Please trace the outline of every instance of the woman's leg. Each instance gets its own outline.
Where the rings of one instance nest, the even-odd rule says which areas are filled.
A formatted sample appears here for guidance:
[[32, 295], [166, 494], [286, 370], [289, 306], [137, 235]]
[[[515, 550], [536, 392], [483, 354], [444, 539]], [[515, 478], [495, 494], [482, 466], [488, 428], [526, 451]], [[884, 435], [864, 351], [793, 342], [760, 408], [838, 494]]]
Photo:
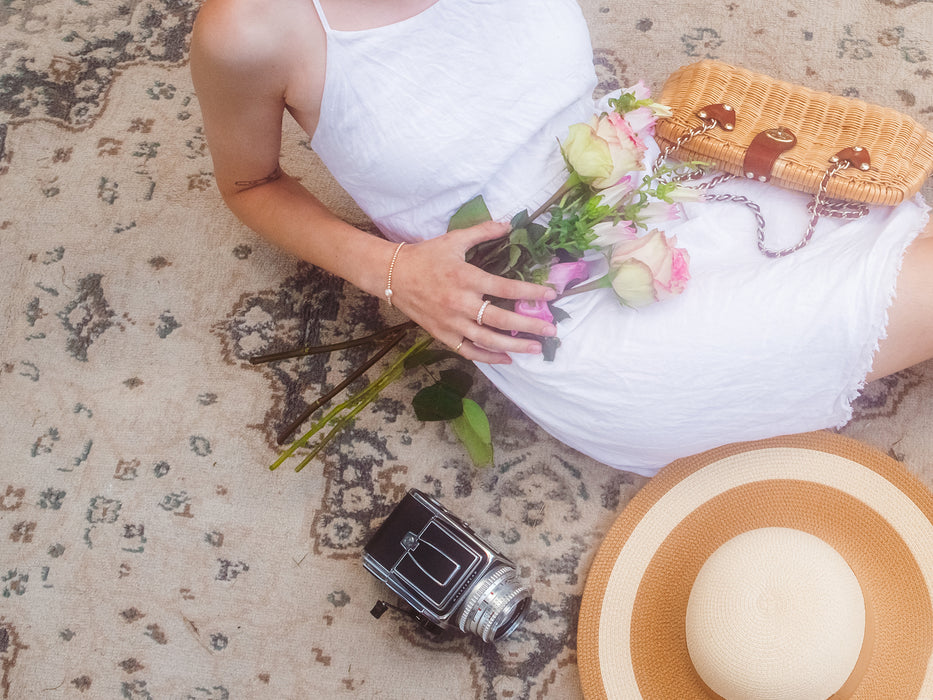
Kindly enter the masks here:
[[889, 320], [886, 338], [881, 341], [867, 380], [871, 381], [906, 368], [933, 357], [933, 218], [927, 227], [907, 250], [896, 286], [896, 297], [889, 311]]

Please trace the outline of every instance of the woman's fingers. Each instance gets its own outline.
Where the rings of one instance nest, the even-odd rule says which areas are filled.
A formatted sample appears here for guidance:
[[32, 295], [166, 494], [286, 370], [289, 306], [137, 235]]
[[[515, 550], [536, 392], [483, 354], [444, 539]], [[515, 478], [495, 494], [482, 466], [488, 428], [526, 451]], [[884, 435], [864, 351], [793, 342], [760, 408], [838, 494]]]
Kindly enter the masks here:
[[557, 327], [552, 323], [539, 318], [522, 315], [494, 305], [489, 303], [483, 314], [481, 326], [504, 331], [529, 334], [538, 336], [549, 337], [557, 336]]
[[477, 341], [464, 338], [457, 352], [467, 359], [492, 364], [502, 363], [507, 364], [512, 362], [509, 353], [536, 354], [541, 354], [541, 346], [538, 342], [525, 339], [508, 338], [505, 343], [499, 343], [500, 339], [507, 338], [498, 333], [499, 338], [491, 338], [490, 345], [504, 344], [509, 346], [505, 349], [501, 349], [484, 344], [483, 340]]
[[518, 300], [537, 301], [551, 301], [557, 297], [556, 291], [551, 287], [522, 281], [509, 279], [495, 275], [485, 273], [480, 284], [485, 295], [518, 301]]
[[465, 339], [457, 352], [465, 358], [476, 362], [480, 362], [488, 364], [510, 364], [512, 361], [510, 355], [500, 352], [496, 352], [485, 348]]
[[508, 361], [508, 353], [540, 354], [542, 349], [541, 337], [556, 336], [556, 328], [551, 324], [540, 319], [530, 318], [501, 308], [484, 301], [474, 318], [464, 321], [459, 327], [464, 335], [460, 342], [458, 352], [469, 359], [484, 362], [499, 362]]
[[435, 337], [467, 358], [478, 362], [495, 363], [510, 363], [509, 353], [542, 353], [541, 342], [528, 336], [550, 337], [558, 334], [555, 325], [544, 319], [529, 317], [485, 301], [488, 296], [507, 300], [505, 307], [518, 300], [541, 301], [556, 298], [553, 288], [493, 275], [465, 262], [466, 251], [478, 243], [506, 235], [509, 225], [492, 222], [486, 223], [460, 230], [402, 249], [395, 265], [393, 278], [394, 304]]

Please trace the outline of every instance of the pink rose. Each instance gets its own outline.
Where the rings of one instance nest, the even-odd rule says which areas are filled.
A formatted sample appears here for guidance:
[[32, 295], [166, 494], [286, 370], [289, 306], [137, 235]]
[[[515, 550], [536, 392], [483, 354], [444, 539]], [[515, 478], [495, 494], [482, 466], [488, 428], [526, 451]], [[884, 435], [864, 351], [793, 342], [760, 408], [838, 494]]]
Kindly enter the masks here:
[[614, 111], [599, 117], [594, 117], [590, 124], [598, 136], [605, 140], [609, 147], [612, 164], [612, 170], [607, 176], [593, 180], [592, 185], [595, 189], [602, 189], [615, 185], [629, 172], [640, 170], [644, 168], [642, 160], [647, 149], [644, 143], [630, 126], [625, 117]]
[[572, 284], [586, 280], [589, 276], [589, 264], [582, 260], [578, 260], [573, 262], [557, 263], [550, 266], [547, 280], [547, 284], [555, 288], [558, 295], [563, 294], [566, 288], [570, 287]]
[[560, 146], [570, 169], [582, 179], [588, 182], [596, 189], [604, 189], [617, 184], [627, 173], [644, 169], [642, 160], [647, 148], [622, 115], [613, 112], [594, 117], [589, 124], [575, 124], [570, 127], [570, 135]]
[[589, 124], [579, 123], [572, 125], [569, 129], [569, 136], [561, 145], [561, 149], [569, 169], [585, 181], [589, 181], [595, 178], [603, 178], [611, 174], [613, 167], [611, 154], [608, 143], [597, 135], [596, 131]]
[[613, 251], [610, 261], [610, 282], [622, 305], [638, 308], [682, 293], [689, 278], [689, 256], [686, 250], [676, 247], [676, 236], [668, 239], [660, 230], [654, 230], [639, 239], [619, 243]]

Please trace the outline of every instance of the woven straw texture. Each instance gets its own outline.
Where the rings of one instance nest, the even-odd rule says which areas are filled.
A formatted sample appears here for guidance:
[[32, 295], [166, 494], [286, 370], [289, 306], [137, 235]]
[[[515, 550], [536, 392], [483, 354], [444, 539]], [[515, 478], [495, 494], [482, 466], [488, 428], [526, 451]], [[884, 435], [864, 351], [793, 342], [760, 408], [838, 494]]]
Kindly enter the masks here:
[[872, 167], [867, 171], [849, 167], [830, 179], [827, 193], [830, 197], [874, 204], [894, 205], [915, 194], [933, 172], [933, 134], [908, 116], [896, 110], [807, 88], [714, 60], [703, 60], [679, 69], [665, 82], [660, 101], [672, 108], [673, 116], [659, 123], [658, 136], [665, 145], [674, 144], [681, 136], [704, 123], [696, 114], [711, 104], [727, 104], [735, 109], [736, 123], [733, 131], [717, 128], [689, 139], [673, 153], [684, 160], [707, 160], [729, 173], [744, 176], [742, 164], [749, 146], [756, 135], [769, 129], [782, 128], [790, 130], [797, 138], [797, 144], [776, 161], [771, 181], [784, 187], [810, 193], [817, 191], [833, 156], [848, 148], [861, 147], [870, 153]]
[[728, 446], [676, 462], [641, 489], [610, 529], [590, 569], [580, 613], [578, 651], [584, 694], [590, 700], [601, 698], [663, 700], [674, 698], [713, 700], [718, 698], [700, 679], [688, 654], [685, 622], [690, 591], [702, 567], [718, 548], [740, 534], [767, 527], [791, 528], [818, 537], [839, 553], [855, 574], [865, 595], [869, 643], [840, 696], [859, 700], [927, 698], [933, 690], [933, 588], [933, 495], [894, 459], [849, 438], [822, 432]]

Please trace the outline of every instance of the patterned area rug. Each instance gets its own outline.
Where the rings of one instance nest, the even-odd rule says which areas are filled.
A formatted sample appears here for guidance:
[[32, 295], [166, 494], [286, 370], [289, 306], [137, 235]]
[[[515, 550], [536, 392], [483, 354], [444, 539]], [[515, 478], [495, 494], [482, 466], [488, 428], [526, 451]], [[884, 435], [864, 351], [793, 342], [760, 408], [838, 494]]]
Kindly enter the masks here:
[[[495, 466], [476, 470], [446, 425], [415, 420], [408, 401], [428, 377], [408, 374], [303, 472], [266, 469], [276, 456], [275, 432], [361, 361], [357, 350], [254, 367], [248, 357], [304, 342], [335, 342], [400, 321], [382, 303], [273, 249], [233, 219], [217, 194], [186, 61], [187, 37], [198, 6], [194, 0], [14, 0], [0, 5], [0, 276], [3, 288], [0, 347], [0, 697], [187, 698], [577, 698], [580, 694], [575, 658], [576, 617], [587, 569], [604, 532], [644, 480], [597, 464], [550, 439], [478, 377], [478, 397], [494, 420]], [[657, 89], [670, 70], [701, 57], [716, 57], [818, 88], [898, 107], [933, 129], [933, 4], [928, 0], [849, 0], [839, 3], [786, 2], [768, 6], [750, 2], [580, 0], [593, 34], [602, 92], [642, 79]], [[410, 486], [434, 494], [515, 560], [535, 594], [528, 620], [510, 639], [493, 646], [449, 632], [438, 638], [391, 612], [377, 622], [368, 611], [386, 591], [361, 565], [361, 546]], [[933, 365], [926, 364], [868, 386], [845, 432], [892, 454], [933, 487]], [[303, 133], [287, 125], [284, 164], [355, 224], [366, 221], [320, 171]]]

